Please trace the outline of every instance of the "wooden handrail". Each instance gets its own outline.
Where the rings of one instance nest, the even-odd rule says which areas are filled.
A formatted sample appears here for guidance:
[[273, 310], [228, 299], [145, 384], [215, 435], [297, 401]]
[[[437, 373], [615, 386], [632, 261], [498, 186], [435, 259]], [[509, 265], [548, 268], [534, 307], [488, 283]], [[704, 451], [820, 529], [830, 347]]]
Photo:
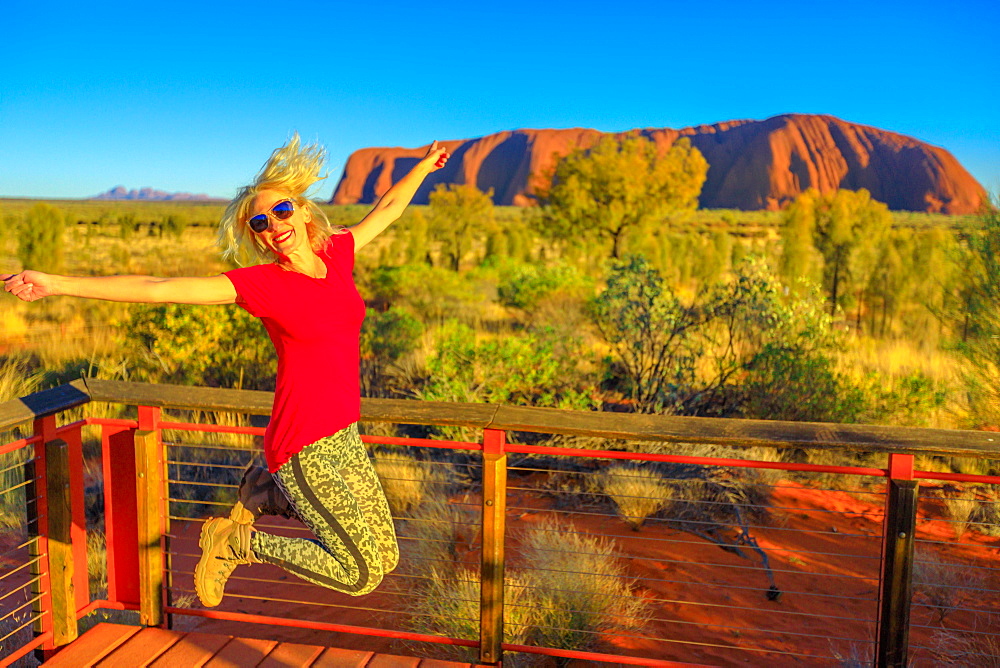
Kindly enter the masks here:
[[[1000, 454], [1000, 435], [994, 432], [867, 425], [687, 417], [461, 403], [427, 402], [415, 400], [362, 399], [362, 421], [469, 427], [473, 428], [603, 437], [615, 439], [814, 449], [847, 449], [857, 451], [997, 458]], [[59, 387], [0, 404], [0, 429], [94, 401], [100, 401], [159, 407], [262, 414], [269, 414], [274, 394], [267, 392], [90, 379], [81, 379]]]

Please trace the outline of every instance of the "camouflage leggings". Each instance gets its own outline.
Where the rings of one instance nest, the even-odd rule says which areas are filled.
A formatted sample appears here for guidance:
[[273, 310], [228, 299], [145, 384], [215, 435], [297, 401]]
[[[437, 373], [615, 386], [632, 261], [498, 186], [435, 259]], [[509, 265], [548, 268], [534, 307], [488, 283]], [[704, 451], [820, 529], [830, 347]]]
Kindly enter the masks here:
[[399, 553], [392, 521], [384, 493], [358, 433], [355, 423], [333, 435], [318, 440], [295, 455], [273, 475], [274, 481], [292, 503], [299, 516], [314, 535], [315, 539], [284, 537], [257, 531], [252, 535], [251, 548], [259, 560], [276, 565], [308, 581], [342, 592], [357, 596], [371, 592], [398, 563]]

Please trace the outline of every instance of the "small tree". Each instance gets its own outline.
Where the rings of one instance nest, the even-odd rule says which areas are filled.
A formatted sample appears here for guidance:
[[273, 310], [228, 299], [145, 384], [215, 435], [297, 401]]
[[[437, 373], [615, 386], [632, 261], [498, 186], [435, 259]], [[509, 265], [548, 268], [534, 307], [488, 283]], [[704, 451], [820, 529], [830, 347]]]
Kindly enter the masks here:
[[811, 237], [812, 245], [823, 258], [822, 283], [828, 295], [832, 316], [852, 290], [857, 293], [858, 314], [859, 320], [864, 297], [893, 220], [886, 205], [871, 199], [870, 193], [863, 189], [857, 191], [841, 190], [823, 195], [814, 189], [809, 189], [797, 198], [787, 210], [783, 229], [785, 249], [781, 264], [786, 279], [807, 278], [808, 255], [807, 240]]
[[492, 191], [484, 193], [471, 184], [451, 185], [440, 183], [429, 196], [429, 221], [431, 237], [439, 242], [442, 255], [448, 258], [449, 265], [455, 272], [459, 271], [462, 260], [477, 238], [485, 236], [494, 226]]
[[970, 395], [974, 417], [981, 422], [1000, 423], [1000, 330], [1000, 210], [993, 208], [982, 215], [982, 230], [968, 234], [961, 255], [961, 265], [966, 273], [967, 281], [961, 295], [963, 341], [962, 350], [971, 362], [973, 370], [969, 375]]
[[60, 272], [63, 264], [63, 234], [65, 226], [64, 217], [60, 210], [44, 202], [39, 202], [28, 211], [23, 223], [20, 227], [18, 237], [18, 257], [24, 268], [50, 272]]
[[694, 210], [707, 174], [708, 163], [687, 138], [680, 139], [663, 153], [649, 139], [639, 136], [630, 136], [620, 140], [606, 135], [590, 151], [575, 150], [556, 165], [552, 187], [539, 195], [543, 206], [542, 228], [556, 238], [606, 239], [611, 241], [611, 258], [620, 259], [626, 235], [650, 223], [658, 222], [671, 212]]
[[678, 407], [678, 387], [690, 387], [694, 380], [696, 352], [693, 346], [693, 334], [704, 322], [704, 314], [697, 308], [684, 305], [669, 289], [659, 273], [641, 256], [631, 256], [616, 265], [607, 279], [607, 288], [591, 302], [591, 314], [594, 322], [622, 364], [629, 392], [639, 412], [657, 412]]

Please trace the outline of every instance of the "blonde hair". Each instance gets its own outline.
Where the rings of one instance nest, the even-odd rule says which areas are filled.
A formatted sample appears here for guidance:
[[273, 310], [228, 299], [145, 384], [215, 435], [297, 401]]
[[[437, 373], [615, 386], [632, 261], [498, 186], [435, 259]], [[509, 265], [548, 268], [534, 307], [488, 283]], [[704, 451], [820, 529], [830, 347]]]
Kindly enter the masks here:
[[246, 224], [255, 198], [263, 190], [273, 190], [287, 194], [297, 207], [308, 211], [311, 219], [307, 225], [310, 244], [314, 251], [319, 251], [336, 231], [321, 208], [305, 196], [306, 191], [316, 183], [327, 177], [319, 175], [326, 160], [326, 151], [317, 143], [300, 147], [300, 139], [297, 131], [286, 145], [275, 150], [251, 184], [241, 188], [227, 206], [219, 224], [217, 242], [225, 259], [230, 259], [241, 265], [273, 262], [277, 257]]

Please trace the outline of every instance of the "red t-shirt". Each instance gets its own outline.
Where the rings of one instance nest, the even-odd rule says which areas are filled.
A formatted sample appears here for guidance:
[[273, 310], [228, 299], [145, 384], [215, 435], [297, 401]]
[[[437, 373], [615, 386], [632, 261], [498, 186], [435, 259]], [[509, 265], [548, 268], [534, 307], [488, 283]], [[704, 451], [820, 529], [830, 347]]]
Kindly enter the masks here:
[[353, 282], [354, 236], [348, 232], [333, 235], [319, 254], [327, 267], [327, 278], [316, 279], [297, 272], [284, 270], [275, 264], [256, 265], [225, 272], [238, 292], [237, 303], [262, 321], [276, 349], [278, 361], [274, 406], [264, 439], [265, 456], [269, 470], [274, 472], [306, 446], [359, 420], [360, 416], [359, 355], [359, 334], [365, 311], [365, 305]]

